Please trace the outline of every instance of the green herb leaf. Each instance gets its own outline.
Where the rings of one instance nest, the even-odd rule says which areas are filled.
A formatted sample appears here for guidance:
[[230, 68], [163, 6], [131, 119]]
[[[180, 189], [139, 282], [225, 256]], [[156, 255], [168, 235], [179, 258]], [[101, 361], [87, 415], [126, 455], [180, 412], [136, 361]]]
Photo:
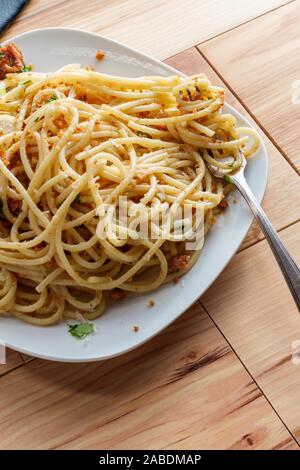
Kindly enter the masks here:
[[226, 183], [230, 184], [234, 184], [234, 182], [232, 178], [228, 175], [224, 175], [224, 176], [223, 178]]
[[136, 133], [138, 135], [136, 136], [148, 138], [152, 139], [152, 136], [150, 134], [146, 133], [143, 132], [138, 130]]
[[51, 102], [58, 99], [58, 97], [57, 96], [53, 94], [47, 101], [47, 102]]
[[4, 54], [0, 49], [0, 59], [4, 58]]
[[94, 332], [94, 327], [93, 323], [87, 322], [85, 323], [81, 323], [73, 325], [68, 325], [69, 327], [69, 331], [68, 331], [70, 334], [78, 339], [83, 339]]
[[9, 59], [9, 65], [12, 66], [14, 65], [14, 58], [10, 56]]
[[21, 85], [25, 85], [23, 86], [28, 85], [29, 85], [33, 83], [31, 80], [27, 80], [27, 81], [21, 83]]
[[32, 67], [30, 65], [26, 65], [26, 63], [21, 71], [22, 72], [28, 72], [32, 70]]

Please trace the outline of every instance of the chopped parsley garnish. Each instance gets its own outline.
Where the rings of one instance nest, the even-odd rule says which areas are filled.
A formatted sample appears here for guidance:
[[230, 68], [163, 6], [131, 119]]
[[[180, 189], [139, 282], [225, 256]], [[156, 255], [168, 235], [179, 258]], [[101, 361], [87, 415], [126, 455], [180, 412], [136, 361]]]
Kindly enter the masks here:
[[68, 331], [70, 334], [78, 339], [84, 339], [88, 336], [94, 332], [94, 327], [93, 323], [87, 322], [85, 323], [81, 323], [72, 325], [68, 325], [69, 329]]
[[9, 65], [12, 66], [14, 65], [14, 58], [13, 57], [9, 57]]
[[26, 63], [21, 71], [22, 72], [28, 72], [32, 70], [32, 69], [31, 65], [26, 65]]
[[23, 85], [29, 85], [33, 83], [31, 80], [28, 80], [22, 83], [20, 84]]
[[228, 175], [224, 175], [223, 179], [224, 179], [225, 182], [230, 184], [234, 184], [234, 182], [232, 178]]
[[146, 133], [143, 132], [138, 130], [136, 133], [138, 135], [136, 136], [148, 138], [152, 139], [152, 136], [150, 134]]
[[47, 102], [51, 102], [58, 99], [57, 95], [52, 94], [52, 95], [47, 101]]
[[4, 58], [4, 54], [0, 49], [0, 59]]

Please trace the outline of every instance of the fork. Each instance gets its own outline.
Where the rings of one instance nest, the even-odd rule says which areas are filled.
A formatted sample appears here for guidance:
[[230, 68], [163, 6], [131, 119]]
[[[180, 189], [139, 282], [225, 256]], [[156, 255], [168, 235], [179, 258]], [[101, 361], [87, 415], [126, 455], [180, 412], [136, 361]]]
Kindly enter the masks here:
[[244, 171], [248, 161], [240, 150], [240, 154], [242, 165], [235, 171], [220, 169], [207, 162], [206, 163], [213, 175], [217, 178], [221, 178], [227, 182], [234, 185], [242, 195], [252, 211], [271, 248], [277, 262], [281, 270], [300, 313], [300, 270], [285, 247], [272, 224], [255, 197], [253, 193], [248, 185], [244, 175]]

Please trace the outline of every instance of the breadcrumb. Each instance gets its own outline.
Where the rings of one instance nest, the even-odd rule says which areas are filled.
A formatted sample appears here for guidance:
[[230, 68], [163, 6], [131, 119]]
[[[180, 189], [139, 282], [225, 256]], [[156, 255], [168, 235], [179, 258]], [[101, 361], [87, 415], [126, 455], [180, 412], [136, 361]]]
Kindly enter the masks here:
[[67, 127], [67, 125], [66, 121], [62, 118], [55, 118], [53, 122], [57, 128], [58, 127], [59, 129], [63, 129]]
[[151, 308], [155, 306], [155, 301], [151, 300], [149, 300], [148, 303], [148, 307]]
[[127, 294], [123, 291], [118, 289], [113, 289], [110, 294], [113, 301], [118, 301], [123, 299], [126, 295]]
[[52, 257], [49, 261], [44, 264], [44, 267], [47, 269], [52, 269], [57, 266], [56, 261], [54, 257]]
[[100, 50], [99, 49], [96, 53], [96, 56], [95, 56], [97, 60], [102, 60], [105, 56], [105, 55], [104, 51]]
[[228, 207], [228, 203], [225, 199], [223, 200], [218, 204], [218, 208], [220, 208], [222, 210], [227, 208]]
[[137, 325], [135, 325], [132, 327], [132, 331], [136, 333], [139, 331], [140, 327]]
[[168, 265], [168, 273], [171, 273], [182, 270], [187, 269], [190, 258], [190, 256], [188, 255], [179, 255], [174, 257], [173, 257], [169, 260]]

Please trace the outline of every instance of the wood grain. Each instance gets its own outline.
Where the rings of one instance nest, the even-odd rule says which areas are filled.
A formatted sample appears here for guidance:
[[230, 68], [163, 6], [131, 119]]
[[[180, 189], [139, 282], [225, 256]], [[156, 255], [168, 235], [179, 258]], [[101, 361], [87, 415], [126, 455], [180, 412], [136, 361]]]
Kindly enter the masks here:
[[84, 8], [81, 0], [32, 0], [20, 16], [6, 32], [5, 38], [39, 27], [62, 26], [76, 27], [99, 33], [117, 40], [162, 59], [208, 39], [268, 11], [287, 3], [287, 0], [253, 0], [249, 2], [244, 2], [240, 0], [206, 0], [200, 2], [196, 0], [150, 0], [109, 0], [90, 0]]
[[[300, 366], [292, 363], [292, 344], [294, 340], [300, 341], [300, 316], [276, 263], [271, 254], [266, 242], [262, 241], [235, 256], [228, 267], [206, 294], [201, 299], [202, 303], [241, 358], [274, 407], [297, 439], [300, 441], [300, 411], [299, 402], [300, 380]], [[300, 248], [299, 244], [300, 222], [281, 232], [282, 239], [298, 264], [300, 263]]]
[[[298, 51], [300, 44], [299, 30], [300, 14], [300, 4], [298, 0], [239, 28], [238, 28], [200, 46], [201, 50], [209, 60], [218, 70], [268, 132], [285, 153], [287, 158], [300, 170], [300, 143], [299, 139], [300, 109], [300, 59]], [[297, 103], [292, 103], [293, 92]]]
[[[299, 204], [291, 204], [291, 193], [295, 201], [300, 201], [300, 180], [297, 174], [267, 137], [256, 124], [242, 105], [226, 87], [226, 93], [225, 99], [253, 123], [263, 137], [266, 144], [269, 157], [269, 171], [268, 186], [265, 197], [263, 202], [263, 206], [276, 229], [281, 229], [300, 219]], [[193, 74], [203, 72], [215, 83], [224, 87], [224, 83], [195, 48], [192, 48], [166, 60], [168, 64], [187, 74]], [[263, 235], [256, 222], [252, 226], [246, 238], [241, 247], [243, 249], [263, 238]]]
[[2, 449], [20, 448], [49, 449], [132, 449], [173, 448], [177, 449], [220, 448], [258, 449], [267, 448], [298, 448], [293, 440], [253, 381], [198, 302], [182, 318], [157, 337], [136, 351], [116, 359], [101, 363], [83, 364], [61, 364], [36, 360], [0, 379], [1, 406], [0, 411], [0, 445]]

